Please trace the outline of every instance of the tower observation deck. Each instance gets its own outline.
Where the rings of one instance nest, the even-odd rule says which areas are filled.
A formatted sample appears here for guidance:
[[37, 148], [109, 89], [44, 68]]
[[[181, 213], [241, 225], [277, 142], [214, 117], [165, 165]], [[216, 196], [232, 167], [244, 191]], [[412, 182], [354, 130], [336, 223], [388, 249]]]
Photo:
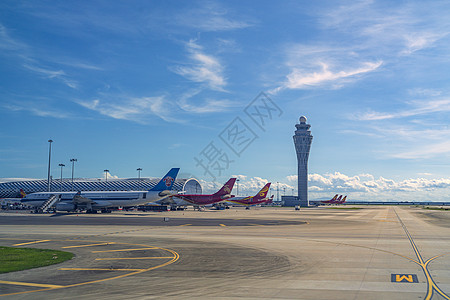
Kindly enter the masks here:
[[298, 163], [298, 198], [300, 206], [309, 206], [308, 195], [308, 161], [310, 149], [313, 137], [310, 130], [311, 125], [307, 124], [307, 119], [304, 115], [299, 118], [300, 124], [295, 125], [296, 129], [295, 134], [293, 137]]

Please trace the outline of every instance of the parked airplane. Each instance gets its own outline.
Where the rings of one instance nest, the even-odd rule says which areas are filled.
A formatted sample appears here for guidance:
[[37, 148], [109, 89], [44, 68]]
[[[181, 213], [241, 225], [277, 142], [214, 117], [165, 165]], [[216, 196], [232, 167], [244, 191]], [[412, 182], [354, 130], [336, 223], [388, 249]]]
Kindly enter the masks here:
[[180, 168], [172, 168], [159, 182], [157, 185], [148, 191], [99, 191], [57, 192], [41, 192], [30, 194], [23, 198], [21, 202], [34, 207], [41, 207], [46, 202], [50, 203], [51, 199], [56, 202], [56, 210], [65, 211], [85, 210], [88, 212], [95, 212], [99, 209], [106, 213], [108, 207], [134, 206], [156, 201], [166, 198], [173, 195], [172, 188]]
[[334, 203], [337, 204], [344, 204], [346, 200], [347, 196], [345, 196], [341, 201]]
[[230, 194], [237, 178], [230, 178], [224, 185], [220, 190], [213, 194], [183, 194], [173, 195], [169, 198], [156, 201], [153, 201], [154, 204], [162, 205], [183, 206], [191, 206], [198, 207], [213, 204], [235, 196]]
[[336, 194], [332, 199], [324, 201], [320, 201], [320, 203], [325, 204], [331, 204], [335, 203], [336, 199], [337, 201], [338, 194]]
[[267, 197], [266, 199], [271, 183], [267, 183], [257, 194], [253, 196], [241, 197], [236, 197], [230, 198], [227, 200], [219, 203], [219, 204], [226, 205], [232, 205], [236, 204], [239, 205], [250, 206], [260, 204], [262, 204], [270, 200]]
[[19, 197], [13, 198], [0, 198], [0, 200], [18, 200], [20, 203], [20, 199], [24, 198], [26, 195], [26, 194], [23, 189], [20, 189], [20, 193]]

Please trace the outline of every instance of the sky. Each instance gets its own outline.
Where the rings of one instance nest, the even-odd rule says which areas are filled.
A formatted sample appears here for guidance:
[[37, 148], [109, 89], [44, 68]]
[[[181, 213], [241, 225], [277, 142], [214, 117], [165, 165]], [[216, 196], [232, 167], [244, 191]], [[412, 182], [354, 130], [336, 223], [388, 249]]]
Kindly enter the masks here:
[[272, 194], [296, 194], [297, 163], [292, 138], [300, 116], [306, 116], [314, 136], [309, 159], [309, 199], [328, 199], [337, 193], [348, 195], [348, 200], [404, 201], [408, 200], [449, 201], [450, 181], [450, 1], [128, 1], [30, 1], [4, 0], [0, 5], [0, 178], [47, 178], [49, 139], [53, 140], [52, 147], [51, 174], [59, 179], [62, 162], [64, 178], [71, 177], [71, 158], [76, 158], [74, 177], [102, 178], [109, 169], [108, 176], [122, 178], [137, 177], [137, 168], [142, 168], [142, 177], [161, 177], [172, 167], [181, 167], [180, 177], [194, 176], [202, 181], [205, 191], [212, 191], [232, 176], [239, 177], [239, 195], [254, 193], [267, 182], [272, 182]]

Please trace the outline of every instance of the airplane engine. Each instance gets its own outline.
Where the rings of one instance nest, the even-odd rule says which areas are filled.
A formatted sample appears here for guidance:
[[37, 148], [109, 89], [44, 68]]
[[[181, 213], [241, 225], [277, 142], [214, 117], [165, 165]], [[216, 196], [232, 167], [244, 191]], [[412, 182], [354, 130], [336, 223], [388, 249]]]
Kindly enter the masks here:
[[75, 205], [71, 203], [58, 203], [56, 206], [56, 210], [61, 211], [71, 211], [75, 210]]

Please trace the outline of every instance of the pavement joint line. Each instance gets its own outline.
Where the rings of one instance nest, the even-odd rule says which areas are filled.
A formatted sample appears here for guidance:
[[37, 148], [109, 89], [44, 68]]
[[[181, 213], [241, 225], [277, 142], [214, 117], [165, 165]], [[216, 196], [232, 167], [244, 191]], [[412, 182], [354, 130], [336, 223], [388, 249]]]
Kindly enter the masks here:
[[46, 284], [32, 283], [22, 282], [8, 281], [4, 281], [0, 280], [0, 284], [18, 285], [25, 286], [41, 287], [48, 288], [61, 288], [65, 286], [59, 285]]
[[29, 242], [23, 243], [15, 244], [12, 246], [20, 246], [32, 244], [41, 243], [50, 241], [52, 240], [40, 240], [36, 241]]
[[180, 225], [180, 227], [185, 226], [191, 226], [193, 224], [182, 224], [184, 225]]
[[78, 248], [83, 247], [100, 246], [114, 244], [116, 243], [114, 242], [107, 242], [105, 243], [92, 244], [84, 245], [80, 245], [70, 246], [60, 247], [64, 249], [71, 248]]
[[147, 259], [173, 259], [174, 257], [172, 256], [170, 257], [139, 257], [121, 258], [97, 258], [94, 260], [130, 260]]
[[124, 249], [110, 250], [106, 250], [90, 251], [93, 253], [99, 253], [114, 252], [118, 252], [133, 251], [146, 250], [155, 249], [159, 249], [154, 247], [149, 247], [147, 248], [142, 248], [128, 249]]

